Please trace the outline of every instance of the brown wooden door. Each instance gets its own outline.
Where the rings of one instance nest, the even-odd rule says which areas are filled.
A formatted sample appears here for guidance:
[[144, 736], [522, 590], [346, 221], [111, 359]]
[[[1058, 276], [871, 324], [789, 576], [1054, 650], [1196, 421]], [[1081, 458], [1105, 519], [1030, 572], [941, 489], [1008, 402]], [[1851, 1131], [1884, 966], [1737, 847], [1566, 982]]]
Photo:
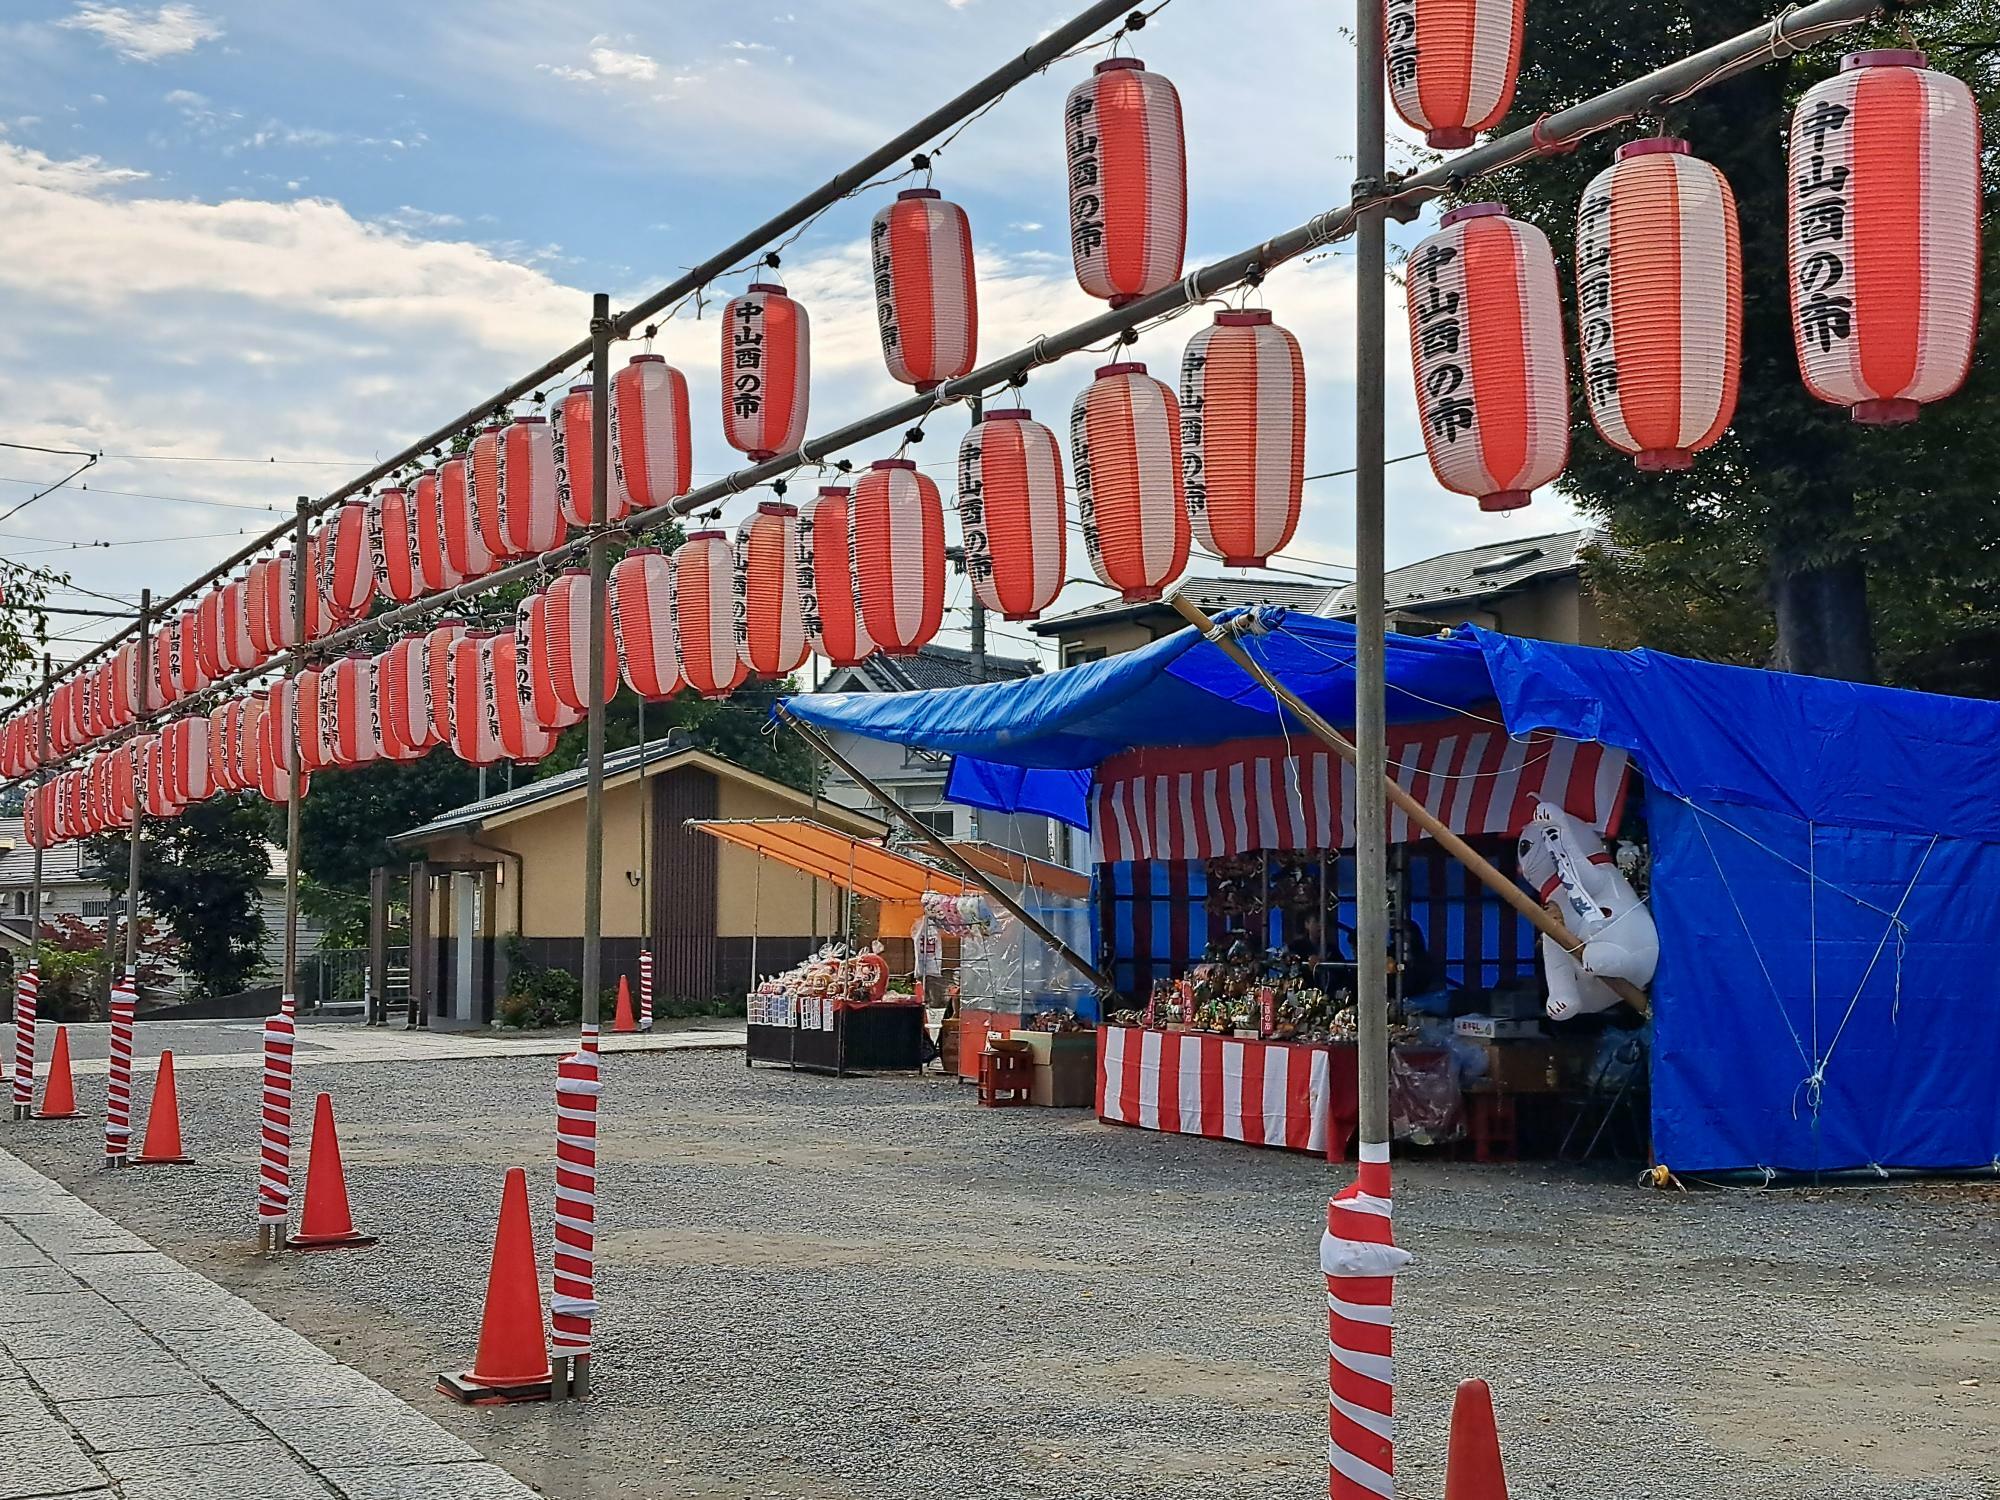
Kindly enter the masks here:
[[713, 837], [685, 826], [688, 819], [714, 819], [718, 809], [718, 786], [713, 774], [689, 767], [649, 778], [652, 813], [651, 928], [654, 952], [656, 996], [707, 999], [717, 994], [718, 935], [717, 874], [718, 845]]

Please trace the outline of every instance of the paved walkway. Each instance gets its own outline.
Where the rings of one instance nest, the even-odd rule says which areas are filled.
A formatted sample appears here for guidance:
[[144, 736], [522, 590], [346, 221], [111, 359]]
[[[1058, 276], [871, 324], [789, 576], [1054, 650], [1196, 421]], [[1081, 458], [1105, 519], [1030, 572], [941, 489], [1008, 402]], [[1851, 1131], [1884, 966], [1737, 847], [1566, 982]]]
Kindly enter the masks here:
[[89, 1494], [141, 1500], [533, 1500], [534, 1493], [425, 1415], [250, 1305], [155, 1250], [4, 1150], [0, 1150], [0, 1500]]

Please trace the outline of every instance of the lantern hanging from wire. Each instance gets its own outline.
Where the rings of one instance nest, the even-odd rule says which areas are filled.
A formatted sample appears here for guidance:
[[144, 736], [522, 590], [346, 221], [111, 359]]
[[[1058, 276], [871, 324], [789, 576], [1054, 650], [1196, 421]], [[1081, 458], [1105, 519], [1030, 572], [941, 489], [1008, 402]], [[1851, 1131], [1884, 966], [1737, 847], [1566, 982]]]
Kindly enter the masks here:
[[757, 282], [725, 306], [721, 332], [723, 431], [730, 446], [759, 462], [798, 448], [805, 438], [809, 395], [809, 324], [806, 310], [776, 282]]
[[705, 698], [725, 698], [744, 681], [745, 670], [737, 649], [734, 626], [734, 555], [727, 533], [718, 529], [705, 529], [690, 533], [672, 556], [672, 594], [677, 647], [681, 672], [687, 684]]
[[411, 495], [398, 483], [378, 492], [371, 503], [371, 540], [376, 561], [376, 588], [386, 599], [398, 604], [411, 603], [426, 592], [419, 571], [417, 536]]
[[232, 710], [239, 701], [234, 699], [216, 705], [208, 712], [211, 773], [218, 793], [231, 794], [245, 790], [240, 780], [240, 769], [232, 721]]
[[[692, 482], [689, 389], [684, 375], [660, 356], [641, 353], [612, 376], [609, 443], [614, 467], [607, 499], [613, 502], [613, 520], [633, 510], [656, 509], [689, 492]], [[766, 349], [767, 344], [746, 346], [746, 354]]]
[[183, 802], [194, 803], [208, 801], [217, 791], [210, 721], [206, 714], [198, 714], [182, 719], [179, 740], [176, 746], [174, 788], [176, 794]]
[[1854, 421], [1878, 426], [1916, 421], [1923, 405], [1954, 395], [1969, 374], [1981, 303], [1981, 127], [1977, 105], [1965, 82], [1928, 68], [1926, 55], [1915, 50], [1850, 53], [1838, 74], [1809, 88], [1793, 113], [1790, 138], [1789, 240], [1791, 299], [1796, 349], [1806, 386], [1819, 400], [1848, 407]]
[[[303, 669], [293, 677], [300, 716], [297, 725], [300, 770], [308, 773], [320, 771], [334, 765], [332, 683], [328, 676], [328, 668], [316, 665]], [[272, 703], [275, 713], [281, 697], [274, 692]]]
[[462, 760], [475, 765], [493, 764], [505, 758], [500, 741], [492, 676], [492, 655], [487, 646], [496, 632], [466, 630], [453, 640], [450, 684], [452, 751]]
[[934, 637], [941, 623], [945, 558], [941, 499], [935, 483], [909, 459], [878, 459], [855, 483], [850, 501], [850, 564], [863, 627], [876, 650], [891, 656], [911, 656]]
[[1080, 522], [1093, 567], [1099, 578], [1130, 603], [1157, 600], [1187, 567], [1190, 533], [1183, 492], [1183, 460], [1178, 404], [1171, 390], [1147, 374], [1144, 364], [1127, 362], [1103, 366], [1073, 406], [1071, 433]]
[[262, 665], [265, 658], [258, 650], [253, 631], [249, 584], [246, 575], [230, 582], [223, 588], [220, 627], [220, 650], [226, 673], [246, 671]]
[[567, 533], [567, 524], [559, 505], [552, 439], [548, 422], [538, 415], [516, 417], [502, 432], [498, 443], [496, 488], [507, 554], [517, 558], [537, 555], [560, 545]]
[[1569, 392], [1556, 268], [1548, 240], [1539, 228], [1508, 216], [1498, 203], [1477, 203], [1445, 213], [1438, 232], [1413, 249], [1406, 267], [1406, 297], [1418, 413], [1432, 470], [1443, 487], [1478, 499], [1482, 511], [1505, 511], [1528, 505], [1532, 491], [1561, 475], [1569, 454]]
[[261, 732], [262, 716], [266, 709], [267, 700], [264, 692], [256, 691], [238, 700], [239, 711], [232, 734], [232, 745], [236, 756], [237, 778], [245, 791], [261, 792], [260, 776]]
[[450, 744], [453, 734], [452, 699], [453, 646], [466, 629], [463, 621], [452, 618], [439, 621], [423, 637], [424, 655], [425, 698], [430, 716], [430, 740], [432, 744]]
[[544, 728], [534, 716], [530, 693], [520, 668], [517, 636], [512, 632], [498, 632], [482, 643], [492, 684], [495, 731], [505, 759], [526, 765], [544, 758], [557, 744], [558, 732]]
[[[175, 642], [176, 652], [174, 666], [178, 697], [185, 698], [201, 692], [212, 679], [203, 669], [198, 639], [201, 624], [198, 605], [189, 605], [180, 611], [177, 621]], [[87, 739], [87, 685], [78, 698], [79, 717], [78, 726]]]
[[[194, 644], [198, 674], [202, 678], [204, 686], [217, 680], [231, 670], [226, 664], [222, 653], [223, 607], [227, 592], [226, 585], [217, 584], [204, 591], [194, 607], [195, 623]], [[106, 680], [101, 669], [93, 674], [93, 710], [101, 715], [104, 709], [96, 700], [96, 686]]]
[[657, 548], [632, 548], [611, 570], [609, 584], [616, 656], [626, 685], [643, 699], [658, 700], [672, 697], [682, 686], [673, 631], [673, 593], [671, 561]]
[[517, 645], [516, 659], [528, 677], [524, 693], [539, 724], [548, 729], [561, 729], [582, 721], [584, 714], [559, 698], [555, 690], [555, 663], [549, 597], [546, 590], [527, 595], [517, 607], [515, 622]]
[[[153, 630], [149, 656], [151, 683], [152, 711], [157, 712], [178, 701], [180, 696], [178, 654], [178, 620], [169, 617]], [[51, 704], [55, 714], [53, 724], [59, 735], [60, 748], [66, 751], [75, 747], [74, 706], [75, 689], [73, 681], [65, 681], [51, 696]]]
[[137, 809], [136, 755], [132, 742], [128, 741], [113, 748], [110, 754], [109, 791], [112, 820], [115, 826], [129, 827]]
[[417, 571], [421, 594], [432, 594], [458, 586], [466, 578], [451, 562], [449, 537], [440, 470], [428, 467], [420, 473], [411, 488], [410, 495]]
[[847, 487], [825, 486], [799, 509], [799, 575], [802, 616], [811, 650], [834, 667], [854, 666], [875, 650], [862, 621], [852, 571], [850, 531], [851, 493]]
[[332, 623], [345, 623], [359, 618], [366, 613], [375, 591], [376, 557], [369, 502], [353, 498], [336, 507], [316, 534], [319, 570], [316, 580]]
[[499, 556], [491, 544], [475, 500], [471, 459], [462, 456], [446, 460], [439, 465], [439, 504], [443, 516], [447, 561], [462, 581], [482, 577], [498, 566]]
[[421, 757], [438, 743], [432, 731], [433, 720], [427, 693], [426, 636], [399, 637], [373, 660], [382, 758], [404, 762]]
[[[577, 716], [587, 713], [589, 705], [590, 576], [588, 569], [567, 569], [552, 582], [547, 592], [550, 686], [557, 702]], [[603, 663], [603, 700], [608, 702], [616, 693], [618, 680], [616, 662], [607, 648]], [[605, 638], [608, 647], [611, 635], [607, 600]]]
[[1473, 145], [1476, 134], [1494, 127], [1510, 109], [1518, 76], [1526, 0], [1385, 0], [1385, 55], [1390, 97], [1400, 118], [1426, 133], [1427, 144], [1436, 149], [1461, 149]]
[[277, 585], [277, 563], [272, 557], [252, 562], [245, 575], [245, 630], [250, 639], [255, 660], [252, 665], [261, 665], [271, 659], [282, 646], [277, 629], [279, 614], [272, 597]]
[[472, 515], [480, 538], [495, 567], [511, 553], [504, 520], [500, 492], [500, 452], [502, 428], [496, 421], [482, 428], [473, 438], [466, 453]]
[[966, 374], [975, 366], [978, 340], [977, 295], [971, 234], [965, 211], [928, 187], [906, 190], [876, 214], [871, 227], [870, 245], [879, 337], [890, 376], [923, 392]]
[[1066, 538], [1061, 454], [1054, 434], [1023, 409], [992, 409], [969, 429], [958, 454], [958, 505], [965, 556], [965, 570], [979, 604], [1011, 621], [1033, 620], [1054, 601], [1063, 586], [1066, 567]]
[[1120, 306], [1169, 286], [1181, 277], [1186, 233], [1186, 160], [1180, 100], [1173, 84], [1134, 58], [1118, 57], [1105, 60], [1068, 95], [1065, 111], [1071, 241], [1075, 273], [1084, 292]]
[[[584, 383], [573, 386], [557, 401], [551, 426], [551, 440], [559, 510], [568, 525], [579, 530], [590, 526], [593, 502], [593, 463], [592, 385]], [[617, 522], [632, 508], [618, 480], [615, 464], [606, 497], [607, 522]]]
[[[301, 675], [275, 682], [268, 691], [252, 695], [252, 712], [257, 716], [257, 787], [269, 803], [286, 803], [293, 780], [291, 761], [295, 718], [293, 705], [296, 697], [304, 703], [306, 721], [316, 718]], [[297, 777], [298, 796], [303, 800], [310, 788], [310, 772], [301, 764]]]
[[372, 656], [359, 651], [348, 653], [329, 667], [321, 679], [321, 698], [330, 763], [339, 769], [353, 769], [379, 760], [381, 752]]
[[1604, 439], [1649, 472], [1684, 470], [1729, 427], [1737, 402], [1742, 308], [1741, 251], [1734, 195], [1720, 170], [1692, 155], [1683, 139], [1651, 138], [1621, 145], [1611, 165], [1588, 185], [1581, 200], [1576, 249], [1582, 374], [1593, 422]]
[[1232, 567], [1260, 567], [1292, 541], [1301, 508], [1305, 445], [1305, 381], [1299, 341], [1264, 309], [1218, 311], [1211, 326], [1193, 336], [1184, 354], [1180, 399], [1184, 487], [1194, 541]]
[[[187, 800], [176, 795], [173, 776], [173, 766], [169, 743], [164, 736], [148, 736], [145, 752], [146, 763], [145, 810], [147, 817], [156, 819], [177, 818], [185, 809]], [[75, 774], [71, 773], [73, 791], [80, 791]]]
[[739, 655], [751, 677], [781, 678], [802, 666], [809, 652], [799, 590], [798, 514], [796, 508], [782, 502], [766, 501], [744, 520], [737, 532], [734, 621]]

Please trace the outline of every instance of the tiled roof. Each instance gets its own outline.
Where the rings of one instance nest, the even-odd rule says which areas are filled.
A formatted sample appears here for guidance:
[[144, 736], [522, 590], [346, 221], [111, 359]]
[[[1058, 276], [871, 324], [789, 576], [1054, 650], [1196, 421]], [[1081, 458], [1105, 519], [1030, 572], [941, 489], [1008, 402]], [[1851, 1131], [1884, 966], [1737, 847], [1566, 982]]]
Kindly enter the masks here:
[[[1511, 591], [1534, 579], [1576, 570], [1579, 550], [1594, 534], [1587, 529], [1513, 539], [1444, 554], [1387, 572], [1385, 579], [1385, 603], [1389, 610], [1423, 608], [1478, 600]], [[1339, 618], [1353, 613], [1354, 593], [1352, 586], [1341, 590], [1325, 612]]]
[[[913, 656], [894, 658], [878, 655], [840, 673], [837, 688], [831, 678], [826, 690], [895, 692], [960, 687], [975, 683], [971, 651], [938, 645], [926, 645]], [[993, 682], [1015, 680], [1037, 674], [1043, 669], [1037, 661], [988, 654], [984, 681]]]
[[[8, 887], [28, 885], [32, 879], [34, 851], [24, 839], [20, 818], [0, 819], [0, 858], [0, 886]], [[45, 884], [68, 883], [101, 884], [101, 879], [95, 873], [86, 876], [82, 871], [85, 861], [84, 846], [81, 841], [72, 841], [44, 850], [43, 877]]]
[[[1334, 590], [1327, 585], [1272, 578], [1236, 578], [1204, 577], [1184, 579], [1177, 587], [1208, 612], [1226, 608], [1259, 604], [1275, 604], [1319, 615]], [[1037, 635], [1058, 635], [1079, 627], [1158, 613], [1179, 620], [1171, 605], [1163, 600], [1135, 604], [1112, 598], [1060, 616], [1040, 620], [1029, 627]]]

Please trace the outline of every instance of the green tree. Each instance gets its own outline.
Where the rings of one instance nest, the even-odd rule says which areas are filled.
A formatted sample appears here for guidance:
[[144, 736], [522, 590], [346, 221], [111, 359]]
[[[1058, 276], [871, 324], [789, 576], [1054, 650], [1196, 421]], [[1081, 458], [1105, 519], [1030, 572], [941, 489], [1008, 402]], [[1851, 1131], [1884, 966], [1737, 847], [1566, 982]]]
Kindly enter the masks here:
[[68, 575], [0, 560], [0, 704], [34, 691], [40, 684], [39, 662], [49, 634], [46, 607], [49, 589], [68, 583]]
[[[261, 799], [237, 795], [191, 804], [176, 818], [143, 821], [141, 836], [142, 902], [180, 942], [179, 964], [202, 995], [223, 995], [242, 990], [262, 966], [262, 887], [270, 876], [270, 850], [266, 840], [266, 820]], [[92, 839], [88, 852], [115, 896], [125, 894], [128, 868], [124, 835]]]
[[[1738, 199], [1745, 266], [1742, 393], [1732, 429], [1684, 475], [1645, 475], [1594, 434], [1580, 387], [1574, 388], [1574, 453], [1562, 488], [1605, 525], [1613, 545], [1595, 573], [1612, 624], [1655, 646], [1858, 680], [1960, 671], [1954, 643], [2000, 632], [2000, 511], [1990, 479], [2000, 455], [2000, 357], [1986, 340], [1965, 390], [1905, 428], [1865, 428], [1807, 394], [1794, 355], [1787, 284], [1786, 135], [1790, 107], [1802, 91], [1838, 66], [1838, 52], [1828, 47], [1753, 71], [1666, 110], [1664, 124], [1725, 173]], [[1641, 7], [1615, 0], [1529, 6], [1523, 72], [1510, 127], [1517, 127], [1769, 19], [1768, 0], [1669, 0]], [[1564, 266], [1573, 255], [1576, 206], [1584, 187], [1638, 127], [1599, 136], [1568, 157], [1544, 158], [1467, 192], [1499, 198], [1547, 231]], [[2000, 3], [1958, 0], [1908, 13], [1913, 42], [1933, 49], [1933, 64], [1965, 77], [1988, 112], [2000, 101]], [[2000, 294], [1994, 214], [2000, 157], [1986, 152], [1986, 312]], [[1900, 31], [1853, 37], [1843, 47], [1906, 45]], [[1564, 277], [1565, 306], [1575, 329], [1574, 280]]]

